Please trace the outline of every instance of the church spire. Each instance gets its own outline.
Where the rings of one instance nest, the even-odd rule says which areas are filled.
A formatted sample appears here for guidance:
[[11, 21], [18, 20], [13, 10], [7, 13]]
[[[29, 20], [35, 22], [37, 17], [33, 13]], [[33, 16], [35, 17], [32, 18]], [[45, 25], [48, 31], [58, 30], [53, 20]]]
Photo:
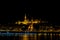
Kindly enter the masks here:
[[24, 19], [26, 20], [27, 18], [25, 13]]

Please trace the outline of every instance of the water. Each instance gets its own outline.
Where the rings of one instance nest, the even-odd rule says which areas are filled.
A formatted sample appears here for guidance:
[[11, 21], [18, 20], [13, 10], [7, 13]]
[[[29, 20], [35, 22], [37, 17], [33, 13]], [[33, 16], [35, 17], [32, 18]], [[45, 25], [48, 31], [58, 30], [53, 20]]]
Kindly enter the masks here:
[[21, 32], [18, 36], [14, 35], [16, 36], [12, 35], [14, 36], [1, 36], [0, 34], [0, 40], [60, 40], [60, 33], [25, 33], [21, 34]]

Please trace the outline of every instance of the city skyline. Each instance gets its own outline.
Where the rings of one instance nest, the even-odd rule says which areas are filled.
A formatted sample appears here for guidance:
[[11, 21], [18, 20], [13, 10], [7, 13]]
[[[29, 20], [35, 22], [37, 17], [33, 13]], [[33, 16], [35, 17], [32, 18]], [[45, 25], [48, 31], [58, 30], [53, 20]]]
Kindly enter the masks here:
[[[57, 17], [55, 18], [55, 16], [54, 17], [51, 17], [51, 16], [46, 16], [46, 15], [45, 16], [43, 15], [43, 16], [38, 16], [38, 14], [34, 14], [33, 16], [32, 14], [28, 14], [26, 13], [27, 17], [28, 17], [28, 19], [34, 18], [33, 19], [41, 19], [41, 20], [48, 21], [48, 23], [50, 23], [50, 24], [54, 24], [54, 25], [56, 24], [56, 25], [59, 25], [60, 24], [59, 22], [60, 22], [58, 17], [58, 18]], [[17, 21], [17, 20], [23, 20], [24, 18], [23, 18], [25, 13], [24, 14], [20, 14], [20, 15], [7, 15], [7, 16], [0, 16], [0, 24], [11, 23], [13, 22], [14, 23], [15, 21]], [[57, 18], [57, 19], [56, 18]]]
[[[37, 3], [33, 2], [35, 3], [31, 2], [31, 3], [26, 1], [22, 1], [22, 2], [19, 1], [18, 3], [12, 2], [14, 3], [9, 4], [11, 3], [7, 3], [1, 4], [1, 8], [0, 11], [1, 9], [0, 16], [0, 23], [2, 24], [9, 23], [13, 22], [17, 20], [24, 20], [22, 19], [25, 13], [26, 13], [27, 17], [29, 18], [33, 17], [34, 19], [38, 18], [38, 19], [50, 21], [48, 22], [51, 23], [55, 25], [59, 25], [60, 23], [60, 17], [59, 12], [60, 14], [59, 9], [59, 5], [58, 4], [48, 3], [50, 2], [44, 3], [46, 2], [39, 2]], [[16, 2], [17, 2], [17, 1], [16, 0]], [[40, 3], [40, 4], [39, 5], [39, 3]]]

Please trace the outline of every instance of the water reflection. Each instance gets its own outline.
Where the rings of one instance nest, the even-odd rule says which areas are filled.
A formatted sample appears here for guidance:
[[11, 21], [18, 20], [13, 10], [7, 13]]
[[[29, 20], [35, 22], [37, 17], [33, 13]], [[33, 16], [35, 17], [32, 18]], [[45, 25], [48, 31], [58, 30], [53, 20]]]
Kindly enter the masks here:
[[[32, 34], [32, 33], [28, 35], [26, 32], [25, 35], [24, 33], [21, 37], [21, 35], [17, 36], [13, 36], [7, 37], [9, 36], [1, 37], [0, 35], [0, 40], [2, 40], [6, 39], [9, 40], [13, 40], [11, 39], [16, 40], [60, 40], [60, 33], [40, 33]], [[3, 38], [4, 38], [5, 39], [3, 39]]]
[[28, 40], [28, 35], [26, 34], [23, 35], [23, 40]]
[[36, 34], [31, 34], [29, 35], [25, 34], [22, 36], [22, 40], [60, 40], [60, 34], [57, 34], [53, 33], [55, 34], [49, 33], [40, 33]]

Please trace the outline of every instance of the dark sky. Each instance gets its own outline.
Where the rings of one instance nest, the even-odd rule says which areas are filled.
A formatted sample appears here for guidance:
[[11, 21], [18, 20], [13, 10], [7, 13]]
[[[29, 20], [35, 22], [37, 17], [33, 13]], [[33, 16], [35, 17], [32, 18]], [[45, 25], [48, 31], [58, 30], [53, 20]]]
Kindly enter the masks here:
[[24, 1], [16, 1], [12, 2], [2, 2], [1, 4], [0, 11], [1, 9], [0, 14], [0, 22], [1, 24], [11, 22], [13, 22], [24, 17], [25, 12], [26, 13], [28, 17], [32, 17], [31, 16], [35, 18], [39, 18], [40, 19], [49, 21], [50, 23], [59, 24], [60, 24], [60, 17], [59, 12], [60, 14], [59, 9], [59, 3], [53, 2], [43, 2], [45, 1], [40, 2], [36, 2]]

